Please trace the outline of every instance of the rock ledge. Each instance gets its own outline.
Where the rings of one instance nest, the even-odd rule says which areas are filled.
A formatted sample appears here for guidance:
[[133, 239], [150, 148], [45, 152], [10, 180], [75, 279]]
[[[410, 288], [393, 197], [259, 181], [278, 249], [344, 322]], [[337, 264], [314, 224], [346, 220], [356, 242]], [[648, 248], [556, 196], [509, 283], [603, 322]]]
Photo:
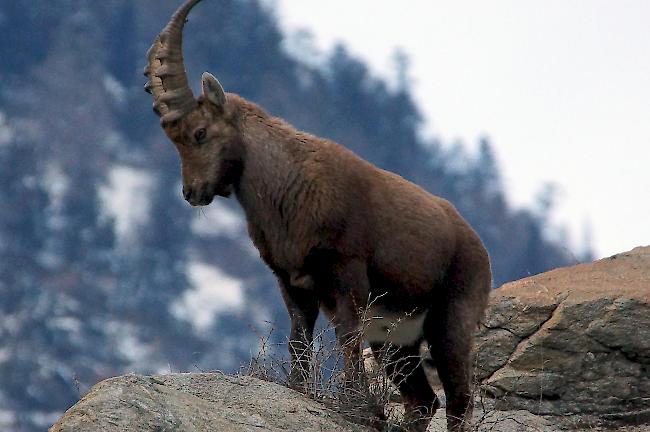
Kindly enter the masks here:
[[306, 431], [358, 432], [366, 430], [361, 427], [350, 423], [321, 405], [288, 388], [247, 376], [230, 376], [219, 373], [189, 373], [151, 376], [127, 375], [105, 380], [96, 385], [55, 424], [50, 428], [49, 432], [63, 432], [82, 431], [86, 432], [139, 431], [230, 431], [234, 432], [263, 431]]

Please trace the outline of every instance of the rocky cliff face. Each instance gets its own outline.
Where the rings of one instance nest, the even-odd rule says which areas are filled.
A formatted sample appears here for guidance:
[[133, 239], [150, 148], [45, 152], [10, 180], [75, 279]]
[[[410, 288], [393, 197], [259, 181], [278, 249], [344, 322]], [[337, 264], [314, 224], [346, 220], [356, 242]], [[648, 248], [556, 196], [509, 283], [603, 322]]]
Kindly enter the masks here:
[[497, 408], [522, 409], [544, 415], [588, 414], [603, 420], [636, 423], [650, 420], [650, 247], [640, 248], [592, 263], [559, 269], [504, 285], [493, 294], [485, 326], [477, 336], [478, 368], [477, 374], [487, 392], [498, 400]]
[[[476, 375], [481, 384], [475, 416], [478, 431], [552, 431], [567, 427], [612, 428], [616, 430], [640, 431], [650, 429], [650, 247], [643, 247], [592, 263], [559, 269], [504, 285], [493, 293], [485, 324], [476, 336], [477, 369]], [[233, 377], [220, 374], [173, 374], [162, 376], [145, 377], [133, 375], [114, 378], [98, 384], [51, 428], [51, 432], [76, 431], [134, 431], [147, 430], [186, 431], [220, 430], [227, 431], [366, 431], [363, 427], [351, 423], [314, 401], [287, 388], [250, 377]], [[429, 430], [444, 430], [444, 410], [439, 410]]]

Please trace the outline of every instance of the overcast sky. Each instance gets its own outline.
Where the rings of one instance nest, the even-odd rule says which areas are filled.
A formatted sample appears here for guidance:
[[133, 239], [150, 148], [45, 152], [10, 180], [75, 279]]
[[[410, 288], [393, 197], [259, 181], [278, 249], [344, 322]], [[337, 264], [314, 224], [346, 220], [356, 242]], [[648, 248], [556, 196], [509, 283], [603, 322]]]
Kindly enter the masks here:
[[607, 256], [650, 242], [650, 1], [552, 0], [532, 2], [519, 0], [465, 1], [407, 1], [333, 0], [326, 1], [275, 0], [277, 15], [288, 34], [309, 28], [319, 49], [326, 51], [339, 40], [370, 64], [377, 75], [394, 78], [391, 57], [397, 47], [409, 54], [415, 96], [427, 119], [426, 131], [450, 143], [459, 139], [474, 147], [479, 136], [488, 135], [495, 147], [510, 199], [516, 205], [529, 205], [546, 182], [559, 186], [559, 201], [553, 214], [555, 222], [568, 226], [574, 243], [581, 241], [585, 224], [590, 224], [597, 256]]

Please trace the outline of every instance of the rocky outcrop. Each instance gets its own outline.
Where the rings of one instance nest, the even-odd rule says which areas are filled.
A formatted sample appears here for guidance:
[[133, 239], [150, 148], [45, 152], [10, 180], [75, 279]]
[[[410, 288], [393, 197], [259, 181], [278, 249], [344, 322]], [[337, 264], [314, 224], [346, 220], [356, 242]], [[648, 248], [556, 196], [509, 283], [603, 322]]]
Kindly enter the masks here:
[[96, 385], [51, 428], [50, 432], [77, 432], [172, 431], [184, 432], [201, 431], [256, 432], [303, 431], [359, 432], [368, 430], [346, 421], [340, 416], [298, 393], [285, 387], [246, 376], [229, 376], [219, 373], [192, 373], [154, 376], [127, 375], [106, 380]]
[[[504, 285], [493, 293], [485, 323], [476, 338], [476, 375], [481, 384], [476, 403], [474, 422], [478, 432], [550, 431], [583, 426], [595, 431], [616, 423], [616, 430], [640, 432], [650, 425], [650, 247], [644, 247], [592, 263], [559, 269]], [[279, 431], [366, 431], [370, 430], [349, 422], [336, 413], [290, 389], [250, 377], [214, 374], [175, 374], [149, 377], [130, 375], [109, 379], [98, 384], [51, 428], [50, 432], [77, 431]], [[429, 431], [445, 431], [444, 409], [437, 412]]]
[[497, 400], [496, 409], [524, 409], [536, 414], [555, 415], [587, 414], [605, 421], [617, 421], [635, 424], [650, 421], [650, 247], [643, 247], [592, 263], [559, 269], [507, 284], [494, 292], [485, 325], [477, 337], [477, 375], [486, 391]]

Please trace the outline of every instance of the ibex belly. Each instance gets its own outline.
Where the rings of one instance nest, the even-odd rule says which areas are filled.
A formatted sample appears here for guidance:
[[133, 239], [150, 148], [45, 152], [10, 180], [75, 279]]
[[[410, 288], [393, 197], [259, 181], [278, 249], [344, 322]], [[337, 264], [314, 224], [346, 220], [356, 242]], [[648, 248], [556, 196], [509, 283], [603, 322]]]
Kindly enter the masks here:
[[364, 340], [370, 343], [377, 343], [381, 344], [388, 343], [400, 346], [409, 346], [414, 344], [421, 340], [423, 336], [423, 327], [426, 316], [427, 310], [410, 313], [390, 311], [380, 306], [372, 306], [368, 309], [363, 326], [363, 330]]

